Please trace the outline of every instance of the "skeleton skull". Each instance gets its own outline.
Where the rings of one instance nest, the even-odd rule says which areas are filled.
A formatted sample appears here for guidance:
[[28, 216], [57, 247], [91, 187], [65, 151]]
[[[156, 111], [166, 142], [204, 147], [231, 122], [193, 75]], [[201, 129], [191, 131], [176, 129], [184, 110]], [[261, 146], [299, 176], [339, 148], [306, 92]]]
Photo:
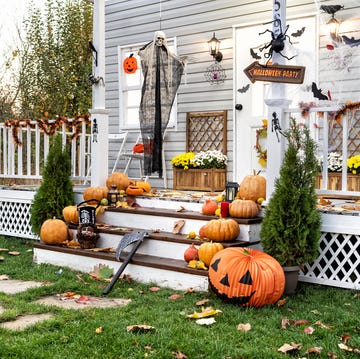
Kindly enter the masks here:
[[164, 32], [162, 31], [159, 31], [155, 32], [154, 40], [156, 45], [160, 47], [161, 46], [166, 44], [166, 36]]

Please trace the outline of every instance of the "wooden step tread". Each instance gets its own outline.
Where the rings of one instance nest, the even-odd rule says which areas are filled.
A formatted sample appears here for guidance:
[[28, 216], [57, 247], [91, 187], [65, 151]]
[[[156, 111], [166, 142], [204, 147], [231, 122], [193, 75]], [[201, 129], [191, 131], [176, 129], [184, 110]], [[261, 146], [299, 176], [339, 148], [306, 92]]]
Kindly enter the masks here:
[[[129, 263], [136, 265], [173, 271], [203, 276], [207, 276], [207, 271], [196, 269], [191, 268], [187, 267], [187, 263], [183, 260], [179, 260], [160, 257], [141, 254], [135, 253], [135, 254]], [[115, 253], [103, 252], [95, 252], [90, 250], [82, 249], [77, 249], [45, 244], [40, 242], [38, 243], [34, 243], [34, 248], [45, 250], [70, 254], [87, 257], [96, 258], [100, 260], [116, 261]], [[127, 254], [125, 251], [121, 258], [122, 260]]]
[[[186, 234], [176, 234], [169, 232], [146, 231], [151, 239], [164, 241], [185, 244], [189, 244], [200, 245], [205, 242], [199, 239], [194, 239], [186, 238]], [[126, 227], [122, 227], [109, 225], [102, 225], [97, 223], [98, 232], [100, 233], [116, 235], [120, 235], [122, 236], [128, 233], [137, 232], [142, 232], [146, 230], [140, 229]], [[225, 247], [244, 247], [257, 244], [260, 242], [258, 241], [253, 242], [235, 241], [229, 242], [220, 242]], [[77, 226], [73, 224], [68, 224], [69, 228], [76, 230]]]
[[[105, 211], [114, 212], [119, 212], [137, 214], [146, 215], [167, 217], [176, 218], [193, 219], [198, 220], [205, 220], [218, 219], [218, 217], [214, 216], [205, 215], [197, 211], [183, 210], [180, 211], [172, 209], [155, 208], [143, 207], [128, 208], [116, 207], [107, 207]], [[263, 220], [261, 217], [257, 217], [248, 219], [243, 218], [231, 217], [240, 224], [249, 224], [259, 223]]]

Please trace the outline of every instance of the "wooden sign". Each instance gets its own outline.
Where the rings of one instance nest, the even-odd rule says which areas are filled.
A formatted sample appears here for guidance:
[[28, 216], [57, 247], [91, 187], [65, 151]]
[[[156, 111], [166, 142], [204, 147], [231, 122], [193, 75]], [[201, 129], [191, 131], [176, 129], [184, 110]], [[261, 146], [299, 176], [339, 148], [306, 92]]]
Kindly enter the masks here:
[[268, 66], [262, 65], [256, 61], [243, 70], [253, 84], [256, 81], [264, 81], [285, 83], [302, 84], [304, 80], [305, 71], [305, 67], [301, 66], [283, 65], [276, 64], [266, 65]]

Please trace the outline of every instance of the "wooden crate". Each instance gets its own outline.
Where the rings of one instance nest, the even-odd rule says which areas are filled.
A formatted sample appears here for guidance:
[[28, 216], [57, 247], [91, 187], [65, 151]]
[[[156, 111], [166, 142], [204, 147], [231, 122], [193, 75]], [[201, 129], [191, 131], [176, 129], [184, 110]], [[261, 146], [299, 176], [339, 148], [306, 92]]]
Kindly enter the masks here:
[[222, 191], [225, 189], [226, 177], [226, 169], [192, 169], [186, 170], [178, 168], [173, 168], [173, 185], [174, 189], [179, 190], [188, 190], [211, 191]]
[[[328, 173], [328, 190], [341, 190], [342, 182], [342, 174], [340, 173]], [[347, 190], [350, 191], [360, 191], [360, 175], [353, 175], [348, 173], [347, 176]], [[322, 189], [323, 182], [322, 175], [318, 175], [315, 179], [315, 187], [318, 189]]]

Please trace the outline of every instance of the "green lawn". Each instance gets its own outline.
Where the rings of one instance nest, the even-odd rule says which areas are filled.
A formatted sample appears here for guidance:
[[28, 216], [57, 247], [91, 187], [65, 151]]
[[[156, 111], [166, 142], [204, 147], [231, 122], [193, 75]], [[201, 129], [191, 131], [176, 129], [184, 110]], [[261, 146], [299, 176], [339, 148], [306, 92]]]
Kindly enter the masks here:
[[[300, 283], [297, 294], [288, 298], [282, 306], [273, 305], [262, 308], [244, 308], [225, 303], [210, 293], [185, 293], [163, 288], [158, 291], [151, 291], [149, 285], [121, 280], [106, 297], [132, 298], [132, 302], [125, 307], [106, 309], [67, 310], [52, 307], [53, 318], [25, 330], [16, 332], [0, 329], [0, 358], [119, 358], [123, 359], [142, 358], [213, 358], [217, 359], [260, 358], [359, 358], [360, 339], [359, 331], [360, 296], [354, 291]], [[0, 322], [11, 320], [22, 314], [47, 313], [49, 308], [33, 302], [42, 297], [72, 291], [82, 295], [100, 296], [107, 283], [94, 280], [88, 274], [82, 274], [63, 268], [62, 274], [58, 274], [58, 268], [50, 265], [35, 265], [32, 261], [32, 242], [14, 238], [0, 237], [0, 247], [21, 252], [20, 256], [12, 256], [6, 253], [0, 253], [4, 260], [0, 262], [0, 276], [6, 274], [12, 279], [36, 280], [52, 284], [10, 296], [0, 292], [0, 304], [5, 310], [0, 316]], [[203, 306], [210, 306], [222, 311], [215, 318], [217, 323], [207, 326], [201, 326], [185, 315], [202, 309], [195, 303], [205, 299], [210, 299]], [[283, 354], [277, 351], [284, 343], [302, 344], [300, 349], [294, 353]], [[127, 332], [126, 326], [142, 324], [153, 326], [155, 330], [144, 332]], [[353, 352], [341, 350], [339, 345], [344, 334], [350, 335], [347, 345]], [[322, 346], [321, 354], [307, 354], [308, 349]], [[238, 325], [250, 323], [251, 329], [246, 332], [238, 330]], [[176, 293], [181, 294], [180, 298], [172, 301], [169, 296]], [[296, 320], [307, 320], [308, 324], [294, 325]], [[305, 334], [304, 329], [310, 327], [314, 329], [313, 334]], [[289, 324], [282, 328], [283, 319], [289, 319]], [[101, 326], [104, 330], [98, 334], [94, 331]]]

